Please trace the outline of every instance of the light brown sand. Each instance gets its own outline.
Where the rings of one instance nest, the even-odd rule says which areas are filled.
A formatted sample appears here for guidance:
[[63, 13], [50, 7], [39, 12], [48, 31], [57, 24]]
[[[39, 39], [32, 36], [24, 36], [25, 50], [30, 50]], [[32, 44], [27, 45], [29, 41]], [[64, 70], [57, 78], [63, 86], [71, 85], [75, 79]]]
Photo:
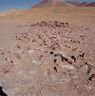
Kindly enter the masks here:
[[41, 8], [23, 11], [17, 11], [7, 15], [0, 16], [0, 86], [2, 86], [5, 93], [9, 96], [94, 96], [95, 94], [95, 77], [91, 74], [95, 74], [95, 26], [95, 8], [82, 8], [67, 8], [58, 7], [60, 8], [53, 7], [49, 7], [51, 8]]

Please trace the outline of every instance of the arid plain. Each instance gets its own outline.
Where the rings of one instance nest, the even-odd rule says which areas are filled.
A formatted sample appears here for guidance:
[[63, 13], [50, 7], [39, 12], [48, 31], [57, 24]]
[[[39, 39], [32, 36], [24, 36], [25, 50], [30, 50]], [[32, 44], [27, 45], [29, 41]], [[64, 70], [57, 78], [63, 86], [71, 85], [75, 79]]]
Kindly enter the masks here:
[[95, 8], [93, 7], [86, 7], [64, 6], [66, 7], [58, 6], [53, 6], [51, 7], [33, 8], [29, 10], [15, 10], [5, 13], [1, 13], [0, 16], [0, 86], [2, 86], [4, 92], [9, 96], [95, 96]]

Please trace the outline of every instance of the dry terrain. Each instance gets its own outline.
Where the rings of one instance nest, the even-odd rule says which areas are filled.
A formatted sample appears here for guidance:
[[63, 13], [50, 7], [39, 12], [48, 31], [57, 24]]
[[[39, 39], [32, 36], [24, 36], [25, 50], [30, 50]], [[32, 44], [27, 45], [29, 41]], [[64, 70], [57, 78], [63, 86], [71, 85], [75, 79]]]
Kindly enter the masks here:
[[12, 11], [6, 14], [5, 13], [0, 15], [0, 86], [2, 86], [4, 92], [9, 96], [95, 96], [95, 8], [93, 7], [75, 7], [72, 6], [68, 7], [54, 7], [38, 8], [34, 8], [31, 10], [16, 11]]

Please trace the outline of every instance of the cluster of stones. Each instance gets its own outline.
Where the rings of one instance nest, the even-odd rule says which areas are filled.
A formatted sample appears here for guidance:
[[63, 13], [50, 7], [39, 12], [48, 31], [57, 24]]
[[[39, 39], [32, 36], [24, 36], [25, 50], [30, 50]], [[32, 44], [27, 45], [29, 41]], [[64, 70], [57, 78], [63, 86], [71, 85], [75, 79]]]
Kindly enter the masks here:
[[[16, 39], [20, 41], [27, 40], [32, 43], [36, 43], [41, 46], [45, 46], [47, 52], [47, 50], [53, 50], [49, 53], [53, 56], [54, 60], [53, 60], [56, 65], [59, 57], [62, 63], [65, 62], [70, 66], [72, 65], [76, 67], [77, 68], [82, 68], [82, 66], [86, 65], [88, 69], [87, 73], [89, 76], [89, 78], [87, 79], [92, 80], [92, 79], [94, 76], [95, 75], [90, 73], [93, 71], [89, 72], [89, 70], [93, 70], [93, 67], [95, 66], [90, 67], [88, 66], [92, 66], [87, 62], [89, 61], [85, 59], [85, 54], [87, 53], [83, 52], [79, 52], [81, 53], [77, 55], [79, 56], [73, 55], [70, 56], [72, 57], [64, 56], [60, 53], [55, 53], [57, 49], [62, 51], [62, 47], [61, 45], [63, 43], [64, 46], [68, 49], [68, 48], [72, 50], [73, 51], [77, 50], [79, 48], [75, 47], [77, 48], [70, 47], [70, 45], [71, 43], [74, 47], [74, 45], [79, 44], [77, 45], [81, 44], [81, 41], [73, 37], [70, 37], [70, 35], [65, 36], [65, 34], [66, 32], [70, 34], [72, 33], [72, 30], [68, 31], [68, 29], [72, 29], [73, 27], [67, 22], [51, 21], [40, 21], [42, 22], [33, 23], [30, 25], [29, 25], [31, 29], [30, 28], [30, 32], [22, 33], [18, 33], [16, 37]], [[57, 66], [54, 66], [54, 69], [57, 73]], [[84, 40], [84, 36], [82, 35], [79, 36], [81, 37], [83, 41]], [[61, 42], [60, 40], [62, 38], [63, 41]], [[79, 64], [80, 60], [82, 63]], [[59, 36], [61, 38], [59, 39], [58, 38]], [[60, 45], [60, 42], [62, 43]], [[41, 57], [43, 55], [42, 53]], [[41, 31], [36, 31], [39, 30]], [[56, 32], [55, 30], [56, 28]]]
[[31, 24], [32, 27], [38, 27], [36, 26], [42, 27], [46, 27], [59, 28], [63, 27], [63, 28], [70, 25], [69, 24], [68, 22], [61, 22], [55, 21], [51, 22], [53, 21], [45, 22], [47, 21], [41, 21], [43, 22], [38, 22], [35, 24]]

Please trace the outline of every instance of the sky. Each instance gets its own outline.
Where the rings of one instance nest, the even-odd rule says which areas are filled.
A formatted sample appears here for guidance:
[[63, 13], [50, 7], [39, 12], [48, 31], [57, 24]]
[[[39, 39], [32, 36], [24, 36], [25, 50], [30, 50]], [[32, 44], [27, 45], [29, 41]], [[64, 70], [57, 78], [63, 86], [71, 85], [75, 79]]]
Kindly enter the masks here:
[[[0, 0], [0, 12], [5, 11], [11, 10], [14, 9], [27, 9], [31, 8], [31, 7], [41, 1], [39, 0]], [[87, 2], [95, 1], [95, 0], [67, 0], [70, 1], [89, 1]]]

